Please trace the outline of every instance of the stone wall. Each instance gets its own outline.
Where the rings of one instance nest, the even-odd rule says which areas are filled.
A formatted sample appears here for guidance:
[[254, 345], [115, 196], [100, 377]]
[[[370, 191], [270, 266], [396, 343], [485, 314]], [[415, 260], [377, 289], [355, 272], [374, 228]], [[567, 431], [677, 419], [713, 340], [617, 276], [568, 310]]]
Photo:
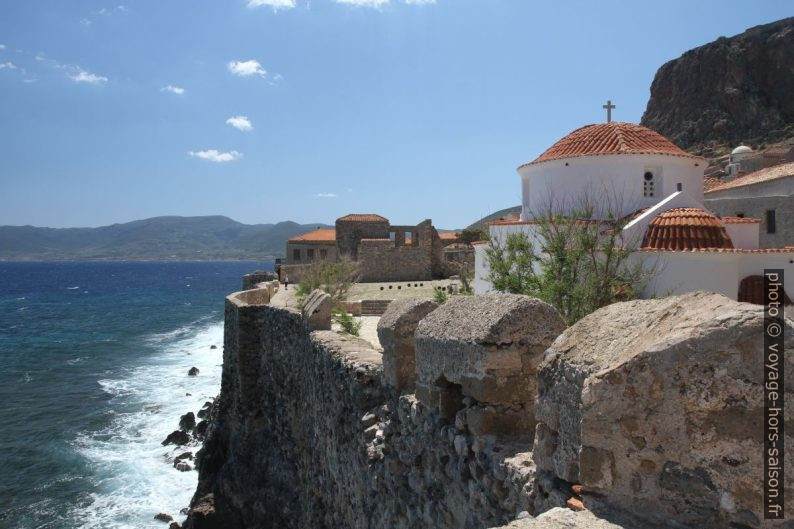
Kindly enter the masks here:
[[397, 246], [395, 242], [389, 239], [363, 239], [359, 245], [358, 264], [362, 282], [422, 280], [429, 280], [433, 279], [431, 254], [428, 248], [424, 246]]
[[[759, 248], [781, 248], [794, 245], [794, 195], [781, 195], [730, 197], [717, 197], [709, 198], [714, 194], [706, 195], [704, 205], [719, 216], [736, 216], [740, 214], [746, 217], [762, 219], [759, 228]], [[768, 233], [767, 222], [767, 210], [775, 210], [775, 233]]]
[[[601, 309], [566, 330], [558, 313], [544, 303], [521, 295], [454, 297], [439, 308], [423, 300], [392, 302], [379, 325], [383, 355], [363, 340], [327, 331], [310, 331], [301, 313], [269, 306], [266, 288], [232, 294], [227, 298], [222, 391], [212, 410], [207, 439], [198, 457], [199, 483], [186, 524], [187, 529], [298, 528], [484, 528], [507, 524], [515, 528], [750, 529], [790, 527], [762, 519], [760, 490], [762, 462], [761, 423], [763, 415], [762, 308], [708, 293], [615, 304]], [[794, 322], [786, 321], [787, 348], [794, 346]], [[794, 479], [785, 475], [788, 504], [794, 501]], [[784, 439], [787, 452], [794, 451], [793, 425]], [[783, 391], [790, 404], [794, 382], [788, 379]], [[784, 418], [788, 426], [794, 417], [791, 405]], [[784, 368], [794, 369], [790, 354]]]
[[531, 508], [534, 470], [529, 443], [474, 436], [463, 422], [446, 419], [416, 400], [412, 393], [401, 394], [383, 383], [382, 355], [366, 342], [327, 331], [309, 332], [301, 314], [269, 306], [245, 304], [237, 294], [227, 297], [222, 390], [215, 409], [205, 445], [199, 455], [200, 480], [186, 528], [276, 528], [483, 528], [504, 524]]
[[277, 274], [274, 272], [259, 270], [243, 276], [242, 290], [247, 290], [255, 288], [258, 283], [274, 280], [278, 279]]
[[363, 239], [389, 239], [389, 224], [388, 220], [378, 221], [347, 220], [337, 219], [335, 226], [336, 230], [336, 237], [337, 249], [339, 257], [347, 257], [353, 260], [358, 260], [359, 242]]

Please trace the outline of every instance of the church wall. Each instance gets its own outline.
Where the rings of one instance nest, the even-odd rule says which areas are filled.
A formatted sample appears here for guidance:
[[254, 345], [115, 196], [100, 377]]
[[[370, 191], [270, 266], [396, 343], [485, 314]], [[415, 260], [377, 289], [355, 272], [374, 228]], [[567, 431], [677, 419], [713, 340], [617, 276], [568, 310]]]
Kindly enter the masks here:
[[738, 281], [750, 275], [763, 275], [765, 269], [780, 269], [784, 270], [784, 288], [791, 298], [794, 293], [794, 263], [790, 262], [794, 259], [794, 251], [787, 253], [757, 253], [743, 254], [738, 267]]
[[[788, 195], [744, 197], [726, 198], [712, 198], [710, 193], [709, 198], [704, 202], [707, 208], [720, 216], [736, 216], [741, 213], [746, 217], [759, 218], [761, 222], [759, 226], [759, 244], [761, 248], [780, 248], [794, 245], [794, 196]], [[767, 218], [767, 210], [775, 210], [775, 233], [768, 233]]]
[[[703, 198], [703, 167], [695, 164], [700, 163], [688, 158], [660, 155], [623, 155], [588, 156], [557, 160], [522, 167], [519, 172], [527, 181], [528, 204], [524, 204], [530, 213], [546, 211], [550, 202], [556, 207], [562, 202], [564, 211], [570, 211], [585, 198], [591, 203], [606, 210], [615, 210], [621, 215], [628, 215], [640, 209], [651, 206], [678, 189], [676, 183], [681, 183], [684, 191], [701, 203]], [[644, 173], [652, 169], [657, 178], [654, 197], [643, 197]]]
[[725, 228], [735, 248], [746, 249], [757, 249], [759, 246], [759, 223], [726, 223]]
[[643, 293], [643, 297], [662, 297], [702, 290], [720, 293], [734, 300], [737, 299], [739, 279], [739, 261], [744, 254], [712, 252], [679, 252], [660, 251], [656, 252], [636, 252], [631, 255], [632, 262], [642, 262], [647, 269], [654, 271], [652, 280]]

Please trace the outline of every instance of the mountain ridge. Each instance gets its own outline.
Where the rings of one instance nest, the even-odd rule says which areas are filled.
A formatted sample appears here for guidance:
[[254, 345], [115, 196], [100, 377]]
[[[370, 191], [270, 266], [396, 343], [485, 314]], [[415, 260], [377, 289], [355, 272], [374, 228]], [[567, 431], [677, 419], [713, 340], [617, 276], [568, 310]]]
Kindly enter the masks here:
[[91, 228], [53, 228], [28, 225], [18, 226], [0, 226], [0, 260], [185, 260], [257, 259], [267, 260], [283, 255], [287, 239], [319, 227], [330, 227], [322, 223], [300, 224], [292, 221], [264, 224], [245, 224], [221, 215], [207, 216], [162, 216]]

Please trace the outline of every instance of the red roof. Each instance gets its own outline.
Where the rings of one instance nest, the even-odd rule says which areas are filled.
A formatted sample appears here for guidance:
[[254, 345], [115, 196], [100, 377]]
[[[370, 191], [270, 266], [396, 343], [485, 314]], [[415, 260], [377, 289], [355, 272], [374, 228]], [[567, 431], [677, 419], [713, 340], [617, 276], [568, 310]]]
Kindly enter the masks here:
[[388, 219], [376, 214], [349, 214], [340, 218], [336, 220], [339, 221], [366, 222], [388, 222]]
[[731, 181], [722, 183], [716, 186], [706, 190], [706, 192], [714, 192], [750, 185], [761, 183], [794, 175], [794, 162], [790, 162], [766, 168], [740, 176]]
[[721, 220], [726, 224], [751, 224], [760, 223], [761, 219], [756, 218], [734, 217], [722, 217]]
[[704, 176], [704, 191], [707, 192], [721, 185], [722, 183], [721, 179], [717, 177], [713, 176]]
[[725, 249], [733, 249], [733, 244], [725, 229], [716, 216], [704, 210], [693, 208], [676, 208], [657, 215], [649, 224], [641, 245], [643, 249], [680, 250], [710, 249], [714, 248]]
[[439, 234], [440, 239], [446, 240], [451, 239], [456, 239], [460, 237], [460, 234], [456, 232], [443, 232]]
[[663, 154], [694, 158], [699, 158], [684, 151], [660, 134], [648, 128], [634, 124], [622, 122], [611, 122], [599, 124], [588, 125], [574, 131], [554, 144], [530, 164], [565, 158], [594, 155], [621, 154]]
[[336, 241], [336, 230], [332, 228], [327, 228], [323, 229], [318, 229], [305, 234], [293, 237], [288, 240], [291, 242], [332, 242]]

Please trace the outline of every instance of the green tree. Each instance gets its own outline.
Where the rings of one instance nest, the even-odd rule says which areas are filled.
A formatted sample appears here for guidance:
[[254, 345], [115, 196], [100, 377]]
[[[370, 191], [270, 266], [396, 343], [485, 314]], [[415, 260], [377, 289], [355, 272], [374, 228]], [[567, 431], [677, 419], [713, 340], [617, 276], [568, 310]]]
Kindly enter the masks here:
[[654, 270], [631, 260], [629, 247], [623, 239], [623, 228], [632, 218], [619, 218], [609, 213], [596, 217], [594, 208], [584, 207], [566, 215], [558, 214], [549, 207], [544, 215], [536, 215], [533, 236], [522, 233], [509, 234], [502, 242], [491, 239], [486, 254], [490, 269], [488, 279], [496, 291], [524, 294], [544, 300], [557, 308], [570, 325], [597, 309], [615, 302], [636, 298], [647, 284]]

